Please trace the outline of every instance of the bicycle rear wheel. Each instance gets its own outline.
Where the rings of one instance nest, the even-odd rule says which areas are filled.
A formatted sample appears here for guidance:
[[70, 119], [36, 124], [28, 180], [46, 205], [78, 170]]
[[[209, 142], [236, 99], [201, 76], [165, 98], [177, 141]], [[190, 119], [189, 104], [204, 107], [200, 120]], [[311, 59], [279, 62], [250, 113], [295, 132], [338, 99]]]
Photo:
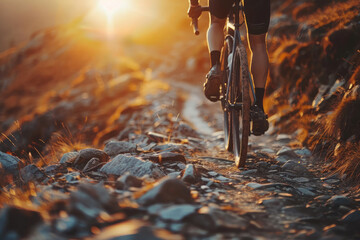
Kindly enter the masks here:
[[247, 56], [245, 46], [241, 43], [236, 49], [235, 55], [235, 59], [233, 67], [234, 71], [233, 72], [230, 94], [232, 103], [237, 103], [241, 102], [241, 109], [232, 109], [231, 112], [232, 135], [233, 143], [233, 152], [235, 160], [236, 167], [243, 167], [246, 161], [248, 148], [248, 140], [250, 133], [250, 106], [249, 81], [250, 83], [248, 64]]

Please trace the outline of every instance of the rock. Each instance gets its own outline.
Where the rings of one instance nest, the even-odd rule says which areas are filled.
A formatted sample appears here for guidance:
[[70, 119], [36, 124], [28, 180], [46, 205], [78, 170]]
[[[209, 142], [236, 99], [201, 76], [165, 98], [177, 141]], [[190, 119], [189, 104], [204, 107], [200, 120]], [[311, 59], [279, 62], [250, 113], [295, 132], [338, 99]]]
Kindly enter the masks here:
[[118, 223], [102, 229], [101, 233], [97, 235], [92, 238], [94, 240], [112, 240], [116, 239], [121, 240], [128, 240], [132, 239], [137, 240], [137, 239], [156, 240], [179, 239], [184, 239], [180, 235], [176, 235], [168, 231], [163, 229], [159, 229], [151, 228], [149, 223], [141, 220], [132, 219], [124, 222]]
[[80, 151], [74, 162], [74, 166], [81, 171], [92, 158], [97, 158], [101, 161], [99, 162], [107, 162], [109, 159], [109, 155], [104, 152], [98, 149], [88, 148], [89, 149], [84, 149]]
[[68, 216], [68, 217], [56, 219], [54, 226], [56, 231], [59, 233], [64, 234], [73, 234], [76, 232], [79, 225], [79, 219], [73, 216]]
[[283, 156], [289, 159], [293, 159], [294, 160], [299, 159], [299, 157], [294, 151], [294, 150], [288, 147], [285, 146], [281, 148], [276, 154], [276, 156]]
[[176, 177], [180, 176], [181, 172], [172, 172], [167, 175], [168, 176], [172, 178], [178, 178]]
[[148, 175], [156, 179], [165, 176], [165, 175], [159, 167], [158, 165], [150, 161], [144, 161], [134, 157], [122, 155], [117, 155], [114, 159], [103, 166], [99, 171], [108, 174], [116, 175], [120, 176], [128, 172], [132, 175], [138, 177], [142, 177]]
[[[124, 173], [126, 174], [122, 176], [117, 179], [115, 185], [116, 183], [117, 189], [124, 189], [126, 190], [132, 187], [138, 188], [142, 187], [144, 181], [128, 173]], [[119, 187], [120, 185], [124, 187], [121, 188]]]
[[263, 186], [261, 185], [263, 184], [261, 184], [254, 182], [249, 182], [251, 183], [247, 183], [246, 186], [252, 188], [252, 189], [256, 189]]
[[294, 178], [293, 181], [299, 183], [306, 183], [310, 181], [308, 178], [302, 177], [297, 177], [299, 178]]
[[360, 210], [359, 210], [353, 209], [355, 210], [352, 210], [348, 213], [342, 217], [341, 222], [345, 223], [346, 224], [357, 224], [357, 226], [360, 226]]
[[281, 164], [283, 164], [287, 162], [288, 161], [290, 160], [286, 157], [284, 156], [278, 156], [275, 158], [275, 162], [276, 161]]
[[195, 183], [199, 181], [200, 180], [200, 176], [197, 171], [194, 165], [192, 164], [188, 164], [185, 169], [181, 172], [181, 179], [185, 182], [191, 183]]
[[11, 234], [15, 234], [15, 236], [19, 236], [15, 239], [22, 239], [26, 237], [35, 227], [43, 222], [43, 219], [40, 212], [32, 210], [11, 206], [5, 206], [0, 213], [0, 239], [12, 239], [14, 238], [5, 238]]
[[240, 172], [240, 175], [249, 175], [257, 173], [259, 171], [256, 169], [251, 169], [249, 170]]
[[64, 154], [63, 155], [61, 159], [60, 162], [62, 164], [69, 162], [72, 162], [78, 157], [79, 153], [77, 152], [69, 152]]
[[291, 160], [288, 160], [282, 167], [281, 166], [282, 170], [295, 172], [302, 175], [307, 174], [308, 172], [307, 168], [301, 164], [295, 161]]
[[152, 148], [152, 150], [156, 151], [167, 152], [183, 152], [186, 148], [183, 144], [169, 143], [165, 144], [160, 144]]
[[[235, 214], [230, 212], [227, 212], [223, 211], [217, 207], [213, 206], [209, 207], [202, 207], [198, 212], [200, 213], [196, 217], [194, 217], [201, 221], [196, 224], [201, 227], [210, 231], [218, 230], [222, 229], [232, 229], [238, 231], [242, 231], [246, 229], [249, 225], [249, 223], [246, 219]], [[203, 219], [205, 221], [202, 221], [199, 219]]]
[[150, 156], [146, 156], [145, 159], [148, 159], [154, 162], [158, 163], [175, 162], [180, 162], [186, 164], [186, 160], [184, 156], [182, 154], [176, 153], [167, 152], [163, 152], [163, 153], [151, 155]]
[[62, 178], [67, 179], [65, 180], [69, 183], [78, 183], [80, 179], [81, 175], [79, 172], [73, 172], [65, 174]]
[[207, 173], [209, 174], [209, 175], [213, 177], [220, 175], [216, 172], [212, 171], [211, 171]]
[[42, 181], [47, 177], [36, 165], [32, 164], [26, 166], [20, 170], [20, 175], [22, 179], [25, 183], [27, 183], [31, 181]]
[[300, 188], [296, 188], [302, 195], [309, 196], [316, 196], [316, 194], [311, 191], [310, 190], [305, 188], [299, 187]]
[[136, 144], [124, 141], [110, 141], [105, 145], [104, 152], [106, 153], [112, 158], [120, 154], [127, 153], [132, 153], [137, 152], [137, 148]]
[[45, 175], [46, 174], [48, 174], [49, 175], [57, 173], [58, 169], [62, 167], [61, 166], [60, 164], [53, 164], [55, 165], [50, 165], [44, 168]]
[[354, 207], [355, 203], [356, 202], [351, 199], [346, 197], [347, 196], [340, 195], [336, 195], [327, 200], [326, 204], [324, 205], [326, 206], [334, 208], [337, 208], [341, 206], [352, 207]]
[[110, 194], [108, 190], [100, 183], [99, 184], [81, 183], [78, 187], [77, 191], [71, 192], [70, 197], [68, 209], [69, 209], [69, 212], [73, 214], [80, 219], [83, 219], [90, 222], [97, 222], [97, 218], [101, 212], [105, 211], [110, 212], [116, 212], [119, 208], [117, 201], [115, 196]]
[[98, 158], [96, 158], [94, 157], [89, 160], [85, 166], [82, 171], [85, 173], [86, 172], [88, 172], [93, 171], [98, 169], [106, 163], [100, 162], [102, 161]]
[[164, 142], [169, 140], [169, 137], [165, 135], [153, 132], [148, 132], [147, 135], [151, 140], [158, 143], [160, 142]]
[[223, 176], [219, 175], [221, 176], [216, 177], [215, 179], [220, 181], [223, 182], [231, 182], [232, 180]]
[[20, 163], [20, 159], [14, 156], [4, 153], [0, 151], [0, 174], [8, 174], [17, 175], [18, 173], [19, 168], [18, 164]]
[[288, 190], [293, 191], [294, 189], [293, 187], [287, 184], [283, 183], [268, 183], [264, 184], [254, 183], [249, 183], [245, 185], [256, 190], [273, 191], [276, 189], [280, 189], [290, 191]]
[[303, 149], [298, 149], [294, 151], [296, 154], [302, 157], [310, 157], [312, 154], [310, 150], [306, 148], [301, 148]]
[[138, 202], [142, 205], [146, 206], [151, 205], [157, 203], [189, 203], [193, 202], [192, 195], [191, 197], [190, 191], [182, 180], [165, 177], [160, 181], [151, 189], [138, 198]]
[[168, 221], [180, 221], [184, 219], [186, 217], [196, 212], [196, 211], [199, 207], [194, 205], [186, 204], [182, 204], [173, 206], [160, 210], [160, 211], [158, 214], [161, 219]]

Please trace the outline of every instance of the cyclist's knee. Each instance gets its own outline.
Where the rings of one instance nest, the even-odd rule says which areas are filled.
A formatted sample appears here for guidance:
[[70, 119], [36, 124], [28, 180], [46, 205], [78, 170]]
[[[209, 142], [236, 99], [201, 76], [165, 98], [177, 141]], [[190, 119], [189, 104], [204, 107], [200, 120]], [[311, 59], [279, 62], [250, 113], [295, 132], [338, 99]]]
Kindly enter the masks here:
[[252, 51], [255, 49], [260, 48], [266, 48], [266, 33], [264, 34], [257, 35], [251, 34], [249, 34], [249, 44]]
[[214, 15], [211, 14], [210, 21], [211, 26], [213, 24], [217, 24], [223, 26], [225, 26], [226, 20], [226, 18], [222, 19], [214, 16]]

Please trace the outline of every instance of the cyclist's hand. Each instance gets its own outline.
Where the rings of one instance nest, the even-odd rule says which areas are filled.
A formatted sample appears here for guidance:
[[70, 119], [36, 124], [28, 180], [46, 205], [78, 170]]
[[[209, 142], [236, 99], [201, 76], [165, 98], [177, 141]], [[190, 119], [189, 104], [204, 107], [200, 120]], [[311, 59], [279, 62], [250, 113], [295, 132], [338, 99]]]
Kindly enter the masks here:
[[200, 5], [196, 5], [196, 6], [191, 5], [188, 10], [188, 12], [187, 12], [189, 17], [192, 18], [197, 18], [195, 19], [199, 18], [202, 12], [201, 6]]

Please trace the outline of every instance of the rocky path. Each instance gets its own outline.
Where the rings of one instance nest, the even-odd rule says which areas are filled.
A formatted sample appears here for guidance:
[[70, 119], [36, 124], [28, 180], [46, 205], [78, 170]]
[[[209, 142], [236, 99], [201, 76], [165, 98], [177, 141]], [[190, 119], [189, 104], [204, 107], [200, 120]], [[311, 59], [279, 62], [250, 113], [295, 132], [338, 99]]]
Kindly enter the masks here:
[[[3, 201], [13, 198], [17, 199], [15, 206], [3, 208], [0, 215], [0, 235], [2, 239], [14, 239], [27, 236], [31, 239], [62, 239], [75, 238], [98, 239], [359, 239], [359, 193], [343, 186], [342, 180], [335, 176], [324, 175], [321, 171], [321, 166], [314, 161], [310, 151], [304, 148], [289, 135], [267, 134], [261, 137], [251, 137], [247, 165], [240, 170], [235, 168], [231, 154], [223, 150], [222, 114], [220, 108], [205, 102], [199, 86], [191, 86], [184, 84], [176, 85], [146, 96], [147, 104], [141, 107], [128, 108], [120, 117], [129, 124], [116, 138], [109, 139], [103, 149], [90, 148], [64, 154], [59, 163], [40, 168], [33, 164], [27, 165], [20, 170], [20, 182], [3, 187]], [[9, 169], [19, 160], [2, 152]], [[21, 194], [16, 187], [22, 184]], [[23, 201], [30, 206], [24, 209]]]

